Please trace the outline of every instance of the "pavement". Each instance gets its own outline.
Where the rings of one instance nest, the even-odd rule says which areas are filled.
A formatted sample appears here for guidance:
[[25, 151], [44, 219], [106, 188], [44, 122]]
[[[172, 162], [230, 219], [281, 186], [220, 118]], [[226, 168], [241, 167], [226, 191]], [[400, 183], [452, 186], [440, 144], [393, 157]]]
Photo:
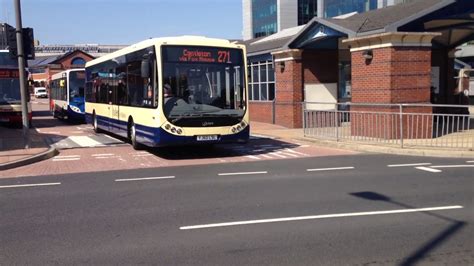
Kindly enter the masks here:
[[22, 129], [7, 127], [0, 127], [0, 170], [4, 170], [26, 165], [39, 161], [51, 158], [52, 157], [57, 154], [57, 150], [48, 144], [44, 136], [33, 129], [29, 129], [29, 148], [25, 148], [25, 146]]
[[[284, 140], [296, 142], [303, 142], [310, 143], [317, 146], [335, 148], [363, 152], [382, 153], [391, 154], [421, 156], [443, 157], [474, 158], [474, 151], [451, 150], [427, 148], [419, 149], [406, 148], [402, 149], [398, 147], [390, 146], [386, 146], [366, 145], [358, 143], [353, 143], [329, 141], [321, 140], [305, 137], [302, 129], [289, 129], [282, 126], [258, 122], [252, 122], [251, 129], [252, 136], [257, 137], [264, 137], [279, 140]], [[34, 128], [29, 130], [30, 138], [30, 148], [25, 150], [22, 135], [22, 130], [17, 128], [0, 127], [0, 170], [4, 170], [31, 164], [35, 162], [48, 159], [58, 154], [58, 145], [54, 145], [50, 146], [51, 140], [51, 135]]]

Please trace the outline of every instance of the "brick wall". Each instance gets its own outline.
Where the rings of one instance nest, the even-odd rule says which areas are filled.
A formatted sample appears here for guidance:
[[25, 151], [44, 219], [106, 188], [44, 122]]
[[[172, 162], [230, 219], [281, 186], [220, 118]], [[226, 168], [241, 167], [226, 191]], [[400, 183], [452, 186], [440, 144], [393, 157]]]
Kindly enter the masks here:
[[[363, 51], [352, 52], [352, 103], [418, 103], [422, 104], [430, 103], [431, 67], [431, 47], [390, 47], [373, 50], [373, 59], [369, 61], [363, 57]], [[399, 112], [399, 108], [353, 106], [351, 110], [360, 113], [351, 117], [351, 131], [353, 136], [379, 137], [400, 138], [400, 118], [389, 114]], [[418, 138], [431, 136], [432, 125], [411, 121], [410, 122], [408, 116], [404, 116], [402, 125], [404, 130], [403, 134], [405, 138], [411, 136], [409, 130], [419, 131]], [[431, 108], [423, 107], [404, 109], [404, 112], [423, 113], [432, 113]], [[386, 113], [387, 121], [379, 123], [375, 122], [380, 116], [374, 113]]]
[[273, 102], [265, 101], [249, 101], [250, 120], [253, 121], [268, 123], [273, 123]]
[[276, 124], [291, 128], [298, 128], [302, 127], [301, 103], [303, 99], [303, 73], [302, 62], [299, 58], [291, 61], [285, 61], [285, 66], [284, 70], [281, 70], [278, 64], [275, 69], [276, 73], [276, 93], [275, 97], [276, 103], [275, 110], [276, 114], [275, 121]]

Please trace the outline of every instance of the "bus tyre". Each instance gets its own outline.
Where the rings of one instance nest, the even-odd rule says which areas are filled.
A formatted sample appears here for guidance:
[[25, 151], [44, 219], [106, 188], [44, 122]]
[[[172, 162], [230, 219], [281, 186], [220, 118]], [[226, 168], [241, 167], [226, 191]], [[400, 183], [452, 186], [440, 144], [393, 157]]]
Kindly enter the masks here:
[[101, 131], [98, 127], [98, 123], [97, 118], [95, 112], [94, 112], [92, 117], [92, 121], [93, 127], [95, 133], [101, 133]]
[[136, 150], [140, 150], [141, 147], [139, 143], [137, 142], [136, 137], [136, 127], [133, 121], [130, 121], [129, 128], [129, 138], [133, 148]]

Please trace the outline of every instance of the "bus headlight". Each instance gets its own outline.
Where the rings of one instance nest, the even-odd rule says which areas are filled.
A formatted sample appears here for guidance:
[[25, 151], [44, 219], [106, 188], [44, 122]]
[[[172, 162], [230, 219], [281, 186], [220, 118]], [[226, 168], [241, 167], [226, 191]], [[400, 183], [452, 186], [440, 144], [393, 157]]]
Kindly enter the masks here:
[[80, 109], [78, 107], [70, 105], [70, 109], [75, 112], [78, 113], [82, 113]]
[[232, 133], [234, 133], [234, 134], [239, 132], [245, 129], [247, 125], [245, 122], [242, 122], [236, 125], [231, 128]]
[[182, 129], [178, 127], [170, 125], [172, 124], [166, 123], [163, 127], [163, 129], [170, 133], [177, 135], [179, 135], [183, 134], [183, 129]]

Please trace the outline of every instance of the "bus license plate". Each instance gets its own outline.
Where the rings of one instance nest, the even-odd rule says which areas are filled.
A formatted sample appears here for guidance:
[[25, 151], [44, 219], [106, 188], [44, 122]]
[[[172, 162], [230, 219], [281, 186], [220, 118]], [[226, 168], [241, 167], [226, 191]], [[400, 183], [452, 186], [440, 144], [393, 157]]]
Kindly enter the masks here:
[[197, 141], [216, 141], [218, 140], [218, 136], [216, 135], [200, 135], [202, 136], [197, 136]]

